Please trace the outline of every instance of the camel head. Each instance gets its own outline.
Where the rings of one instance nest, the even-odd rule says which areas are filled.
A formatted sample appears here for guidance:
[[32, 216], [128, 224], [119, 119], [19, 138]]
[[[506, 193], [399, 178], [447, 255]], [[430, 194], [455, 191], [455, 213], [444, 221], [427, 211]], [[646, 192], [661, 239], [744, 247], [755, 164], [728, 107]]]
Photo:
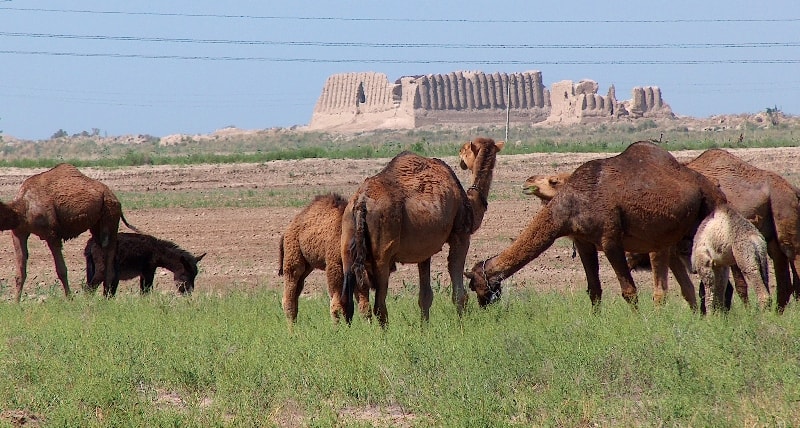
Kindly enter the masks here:
[[489, 138], [478, 137], [471, 141], [463, 144], [459, 152], [461, 170], [473, 170], [477, 158], [481, 150], [486, 149], [490, 149], [495, 150], [494, 155], [504, 147], [504, 142], [502, 141], [496, 142]]
[[206, 254], [205, 252], [199, 256], [183, 255], [180, 260], [183, 268], [175, 270], [173, 274], [175, 284], [178, 285], [178, 292], [183, 295], [191, 294], [195, 285], [195, 279], [199, 271], [197, 264]]
[[471, 271], [466, 271], [465, 275], [470, 281], [469, 285], [470, 289], [476, 292], [478, 301], [480, 307], [484, 307], [500, 299], [502, 292], [502, 275], [494, 275], [488, 278], [485, 271], [487, 260], [481, 262], [477, 262]]
[[528, 178], [523, 185], [523, 193], [527, 195], [532, 195], [537, 197], [546, 202], [552, 199], [558, 192], [566, 181], [571, 175], [570, 173], [560, 173], [562, 174], [550, 175], [535, 175]]

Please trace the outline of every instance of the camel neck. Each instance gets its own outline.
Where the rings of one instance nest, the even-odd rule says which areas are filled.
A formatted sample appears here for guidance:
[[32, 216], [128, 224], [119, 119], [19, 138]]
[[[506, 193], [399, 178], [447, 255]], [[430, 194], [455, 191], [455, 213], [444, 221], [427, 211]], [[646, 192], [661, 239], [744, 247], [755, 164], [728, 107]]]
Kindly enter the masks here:
[[549, 206], [544, 206], [513, 243], [499, 254], [491, 259], [487, 264], [487, 276], [493, 276], [500, 275], [504, 278], [511, 276], [551, 246], [558, 237], [562, 236], [560, 223], [555, 218]]

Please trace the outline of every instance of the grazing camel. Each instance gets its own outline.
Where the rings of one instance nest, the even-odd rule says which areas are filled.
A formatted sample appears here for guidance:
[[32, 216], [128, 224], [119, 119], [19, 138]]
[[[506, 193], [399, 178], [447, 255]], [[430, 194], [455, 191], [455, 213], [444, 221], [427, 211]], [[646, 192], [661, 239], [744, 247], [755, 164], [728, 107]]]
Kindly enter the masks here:
[[[573, 239], [586, 274], [590, 300], [595, 307], [601, 302], [602, 291], [599, 275], [598, 250], [602, 250], [613, 268], [620, 283], [623, 297], [633, 305], [637, 305], [637, 291], [626, 261], [625, 252], [650, 253], [657, 252], [666, 260], [670, 248], [689, 241], [703, 218], [726, 201], [724, 195], [713, 183], [700, 174], [680, 164], [669, 152], [650, 142], [641, 141], [632, 144], [620, 154], [610, 158], [589, 161], [577, 168], [551, 201], [544, 206], [515, 241], [498, 255], [478, 263], [465, 274], [470, 280], [470, 288], [476, 292], [480, 306], [484, 306], [498, 299], [502, 293], [501, 282], [541, 254], [559, 237], [568, 236]], [[654, 264], [654, 269], [666, 270], [667, 263]]]
[[63, 241], [74, 238], [88, 230], [101, 245], [106, 262], [105, 271], [113, 273], [105, 276], [103, 292], [107, 296], [110, 289], [115, 289], [119, 279], [113, 262], [117, 246], [117, 235], [120, 218], [130, 229], [137, 230], [127, 223], [122, 213], [120, 202], [105, 184], [87, 177], [72, 165], [60, 164], [53, 168], [28, 178], [23, 182], [17, 196], [0, 210], [0, 229], [5, 230], [11, 229], [16, 258], [17, 270], [14, 299], [19, 303], [23, 286], [27, 276], [27, 262], [29, 254], [27, 244], [28, 237], [33, 234], [46, 242], [53, 256], [57, 274], [66, 296], [70, 296], [66, 266], [62, 251]]
[[497, 154], [505, 144], [488, 138], [476, 138], [460, 148], [460, 167], [472, 171], [472, 185], [465, 191], [452, 169], [441, 160], [423, 157], [407, 152], [400, 153], [377, 175], [367, 178], [351, 198], [343, 214], [341, 244], [342, 259], [344, 272], [343, 299], [346, 320], [350, 323], [354, 310], [354, 293], [358, 293], [359, 309], [363, 316], [369, 317], [369, 290], [375, 288], [374, 311], [382, 327], [387, 325], [388, 315], [385, 303], [391, 270], [395, 263], [417, 263], [419, 272], [420, 286], [418, 302], [423, 320], [428, 320], [433, 294], [430, 284], [430, 269], [431, 257], [440, 251], [445, 243], [449, 246], [448, 269], [452, 285], [452, 300], [459, 314], [463, 313], [467, 298], [462, 276], [471, 236], [480, 226], [488, 205], [487, 201]]
[[[180, 294], [191, 294], [195, 286], [195, 279], [199, 271], [196, 263], [202, 260], [206, 253], [196, 256], [181, 248], [175, 243], [144, 234], [136, 233], [117, 233], [116, 270], [119, 280], [128, 280], [138, 277], [140, 281], [140, 290], [143, 295], [149, 293], [152, 289], [156, 270], [160, 267], [170, 270], [173, 274], [173, 278]], [[105, 275], [104, 269], [105, 263], [103, 249], [92, 236], [87, 242], [84, 249], [86, 264], [87, 285], [85, 291], [94, 292], [99, 284], [104, 281]], [[108, 291], [111, 296], [115, 295], [116, 287]]]
[[[626, 261], [630, 270], [636, 270], [641, 264], [646, 264], [648, 268], [653, 265], [665, 262], [666, 257], [669, 269], [675, 277], [680, 286], [682, 294], [692, 310], [697, 310], [697, 297], [686, 265], [682, 259], [675, 254], [676, 248], [670, 248], [666, 256], [661, 252], [654, 252], [647, 254], [638, 254], [626, 253]], [[549, 202], [558, 192], [569, 178], [572, 173], [560, 173], [553, 175], [535, 175], [528, 178], [523, 185], [523, 194], [536, 196], [544, 203]], [[662, 269], [651, 269], [653, 276], [653, 299], [657, 305], [665, 302], [668, 285], [667, 270]]]
[[343, 311], [341, 300], [343, 278], [340, 246], [342, 215], [348, 202], [339, 194], [327, 194], [318, 196], [296, 216], [290, 222], [280, 240], [279, 247], [279, 268], [278, 275], [285, 278], [282, 303], [285, 314], [289, 323], [294, 323], [297, 317], [299, 296], [303, 290], [305, 278], [315, 269], [325, 270], [327, 280], [328, 292], [330, 299], [330, 314], [335, 323]]
[[[779, 312], [784, 310], [790, 299], [793, 290], [792, 281], [800, 267], [800, 196], [797, 189], [778, 174], [755, 167], [726, 151], [719, 149], [709, 149], [686, 164], [690, 168], [716, 180], [733, 208], [757, 227], [767, 242], [768, 253], [772, 260], [775, 274], [777, 308]], [[740, 277], [734, 275], [738, 294], [746, 301], [747, 295], [746, 289]], [[800, 282], [795, 281], [794, 287], [796, 296], [800, 296]]]
[[692, 267], [698, 274], [704, 284], [708, 284], [711, 290], [706, 299], [711, 310], [723, 309], [725, 288], [728, 283], [728, 273], [732, 266], [738, 268], [747, 285], [755, 286], [760, 306], [765, 309], [769, 304], [768, 269], [767, 242], [755, 226], [728, 205], [722, 205], [703, 220], [697, 230], [692, 248], [691, 259]]

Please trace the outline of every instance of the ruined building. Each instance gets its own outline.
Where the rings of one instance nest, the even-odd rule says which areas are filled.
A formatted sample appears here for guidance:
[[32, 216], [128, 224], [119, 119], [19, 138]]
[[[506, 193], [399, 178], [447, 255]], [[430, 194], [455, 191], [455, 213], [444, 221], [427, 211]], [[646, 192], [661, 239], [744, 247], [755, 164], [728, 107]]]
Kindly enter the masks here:
[[508, 113], [511, 124], [569, 124], [608, 121], [624, 118], [659, 117], [673, 117], [672, 109], [662, 100], [660, 88], [652, 86], [633, 88], [631, 100], [618, 102], [613, 85], [605, 96], [598, 95], [598, 84], [590, 80], [556, 82], [548, 89], [543, 85], [541, 71], [530, 71], [509, 74], [503, 73], [488, 74], [477, 71], [459, 71], [446, 74], [434, 74], [402, 77], [391, 84], [385, 74], [370, 72], [336, 74], [328, 78], [315, 107], [309, 128], [319, 130], [352, 129], [407, 129], [436, 124], [504, 124]]

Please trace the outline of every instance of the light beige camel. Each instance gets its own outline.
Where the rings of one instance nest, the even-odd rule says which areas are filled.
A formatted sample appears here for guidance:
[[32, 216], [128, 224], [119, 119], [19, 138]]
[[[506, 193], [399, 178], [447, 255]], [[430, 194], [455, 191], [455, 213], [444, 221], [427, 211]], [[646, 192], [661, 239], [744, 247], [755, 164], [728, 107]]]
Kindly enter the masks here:
[[[725, 201], [725, 197], [715, 185], [702, 175], [680, 164], [670, 153], [654, 144], [640, 141], [633, 144], [620, 154], [611, 158], [589, 161], [577, 168], [553, 199], [543, 207], [511, 245], [496, 256], [475, 264], [471, 271], [465, 273], [470, 280], [470, 288], [476, 292], [479, 304], [483, 307], [501, 297], [501, 281], [516, 272], [551, 246], [557, 237], [568, 236], [573, 239], [587, 277], [589, 297], [594, 306], [600, 304], [602, 293], [599, 275], [598, 249], [602, 250], [612, 266], [620, 283], [623, 297], [634, 306], [637, 302], [637, 291], [626, 262], [625, 251], [641, 253], [658, 252], [668, 259], [669, 248], [690, 240], [702, 219]], [[667, 263], [656, 263], [653, 268], [666, 271]]]
[[[793, 290], [791, 270], [795, 277], [800, 267], [800, 197], [796, 188], [778, 174], [755, 167], [726, 151], [719, 149], [712, 149], [704, 152], [693, 160], [687, 163], [688, 167], [716, 180], [733, 208], [757, 227], [767, 242], [769, 255], [772, 259], [775, 274], [777, 309], [781, 312], [789, 302]], [[738, 294], [746, 300], [747, 290], [741, 278], [734, 274]], [[795, 284], [796, 289], [800, 284]]]
[[314, 200], [292, 219], [281, 237], [279, 247], [279, 269], [278, 274], [285, 277], [282, 304], [288, 321], [293, 324], [297, 319], [299, 297], [304, 287], [305, 279], [315, 269], [324, 270], [326, 274], [331, 318], [337, 322], [342, 312], [341, 298], [343, 278], [340, 246], [342, 214], [348, 202], [338, 194], [317, 195]]
[[111, 190], [101, 182], [87, 177], [70, 164], [61, 164], [49, 170], [30, 177], [23, 182], [17, 196], [0, 210], [0, 229], [7, 230], [11, 229], [16, 258], [16, 275], [14, 299], [19, 302], [23, 286], [27, 276], [27, 262], [29, 255], [27, 243], [30, 234], [34, 234], [47, 243], [53, 257], [57, 274], [66, 296], [70, 296], [66, 266], [62, 251], [63, 241], [74, 238], [88, 229], [104, 251], [105, 272], [112, 273], [104, 277], [103, 294], [109, 296], [110, 290], [115, 289], [119, 280], [114, 263], [117, 246], [117, 235], [120, 218], [130, 229], [137, 230], [129, 225], [122, 214], [121, 205]]
[[769, 307], [768, 266], [767, 243], [757, 228], [728, 205], [721, 205], [702, 221], [695, 235], [691, 256], [691, 264], [704, 284], [708, 284], [711, 292], [707, 294], [706, 301], [712, 311], [725, 308], [723, 296], [731, 267], [736, 267], [744, 279], [746, 285], [755, 287], [761, 308]]
[[432, 256], [440, 251], [445, 243], [449, 245], [448, 268], [452, 284], [452, 299], [459, 314], [463, 313], [467, 298], [462, 275], [471, 236], [478, 228], [488, 207], [487, 200], [497, 154], [505, 143], [486, 138], [477, 138], [463, 146], [460, 151], [461, 169], [471, 169], [473, 184], [465, 191], [451, 168], [441, 160], [423, 157], [407, 152], [398, 155], [377, 175], [367, 178], [351, 198], [343, 215], [341, 246], [343, 266], [345, 274], [343, 297], [346, 318], [349, 323], [354, 311], [354, 293], [358, 294], [359, 311], [365, 316], [370, 316], [369, 290], [375, 288], [374, 312], [383, 327], [389, 321], [385, 302], [388, 290], [390, 272], [395, 263], [417, 263], [420, 281], [419, 300], [422, 318], [427, 321], [433, 297], [430, 281], [430, 265]]
[[[626, 253], [626, 259], [629, 270], [636, 270], [642, 263], [643, 259], [647, 259], [647, 267], [653, 273], [653, 300], [658, 305], [665, 303], [668, 286], [668, 279], [666, 270], [662, 268], [650, 269], [653, 265], [666, 263], [680, 285], [682, 295], [692, 310], [697, 310], [697, 297], [686, 263], [676, 254], [677, 249], [673, 247], [669, 249], [666, 255], [661, 252], [654, 252], [647, 254], [638, 254]], [[536, 196], [544, 203], [549, 202], [558, 192], [569, 178], [572, 173], [560, 173], [552, 175], [535, 175], [528, 178], [523, 185], [523, 194]]]

